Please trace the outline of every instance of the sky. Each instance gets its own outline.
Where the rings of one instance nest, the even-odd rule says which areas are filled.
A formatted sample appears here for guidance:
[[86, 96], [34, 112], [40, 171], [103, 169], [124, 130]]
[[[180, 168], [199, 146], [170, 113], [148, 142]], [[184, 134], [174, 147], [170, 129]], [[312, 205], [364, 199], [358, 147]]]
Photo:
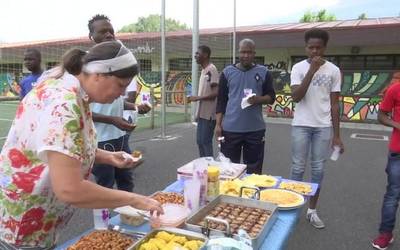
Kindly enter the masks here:
[[[0, 42], [16, 42], [69, 38], [87, 36], [88, 32], [87, 23], [92, 16], [99, 13], [108, 15], [116, 31], [123, 26], [137, 21], [139, 17], [155, 14], [161, 14], [161, 0], [63, 0], [1, 0]], [[237, 0], [237, 16], [236, 20], [237, 26], [297, 22], [306, 11], [316, 11], [324, 9], [333, 14], [340, 20], [355, 19], [363, 12], [370, 18], [400, 16], [399, 0], [264, 0]], [[199, 28], [233, 27], [233, 0], [199, 0]], [[193, 24], [193, 0], [166, 0], [166, 17], [175, 19], [186, 24], [191, 28]]]

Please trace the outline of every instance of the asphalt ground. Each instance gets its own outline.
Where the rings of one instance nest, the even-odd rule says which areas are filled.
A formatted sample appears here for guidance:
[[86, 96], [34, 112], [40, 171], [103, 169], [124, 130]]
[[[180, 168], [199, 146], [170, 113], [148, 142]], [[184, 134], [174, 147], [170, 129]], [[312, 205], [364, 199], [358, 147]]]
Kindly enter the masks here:
[[[315, 229], [305, 220], [306, 209], [304, 208], [298, 222], [291, 235], [287, 245], [287, 249], [319, 249], [323, 250], [350, 249], [358, 250], [372, 249], [369, 242], [377, 233], [380, 217], [380, 210], [386, 183], [385, 169], [388, 141], [365, 140], [350, 138], [355, 133], [383, 135], [387, 136], [391, 133], [382, 130], [379, 124], [375, 127], [382, 131], [344, 128], [341, 131], [346, 150], [345, 154], [341, 156], [337, 162], [327, 161], [324, 178], [318, 210], [320, 216], [326, 224], [326, 228], [321, 230]], [[195, 127], [189, 123], [182, 123], [168, 126], [167, 135], [175, 137], [171, 140], [158, 140], [154, 138], [160, 134], [160, 130], [140, 130], [133, 133], [130, 144], [133, 149], [141, 150], [144, 154], [145, 162], [135, 170], [135, 192], [148, 195], [162, 189], [170, 183], [176, 180], [176, 169], [180, 166], [197, 157], [197, 147], [195, 143]], [[267, 129], [266, 150], [263, 173], [288, 177], [290, 166], [290, 124], [270, 124]], [[60, 242], [63, 242], [76, 236], [93, 226], [91, 210], [80, 209], [74, 216], [68, 227], [62, 232]], [[400, 249], [400, 242], [395, 241], [390, 249]], [[395, 236], [400, 232], [396, 228]]]

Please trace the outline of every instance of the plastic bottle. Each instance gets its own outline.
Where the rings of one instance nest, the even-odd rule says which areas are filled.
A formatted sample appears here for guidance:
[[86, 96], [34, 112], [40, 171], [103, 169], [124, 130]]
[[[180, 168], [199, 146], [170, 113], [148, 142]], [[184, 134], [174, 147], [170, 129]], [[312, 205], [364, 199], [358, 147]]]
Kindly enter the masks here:
[[218, 167], [210, 166], [207, 170], [208, 175], [207, 192], [207, 200], [210, 201], [219, 195], [219, 178], [220, 172]]
[[200, 207], [205, 206], [207, 201], [207, 164], [204, 159], [199, 159], [195, 160], [193, 166], [193, 179], [194, 181], [198, 181], [200, 184], [200, 190], [199, 203]]

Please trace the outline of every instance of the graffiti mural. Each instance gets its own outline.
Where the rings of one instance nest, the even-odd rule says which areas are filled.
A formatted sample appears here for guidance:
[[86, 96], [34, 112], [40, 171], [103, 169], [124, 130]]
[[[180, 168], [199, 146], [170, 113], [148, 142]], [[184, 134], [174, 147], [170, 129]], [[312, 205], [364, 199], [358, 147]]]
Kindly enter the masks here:
[[15, 80], [15, 78], [14, 74], [8, 73], [0, 73], [0, 97], [17, 97], [19, 94], [20, 89], [19, 86]]
[[184, 104], [184, 98], [186, 97], [186, 93], [187, 87], [189, 84], [191, 87], [191, 72], [169, 72], [166, 84], [166, 90], [175, 92], [179, 92], [177, 93], [168, 93], [167, 98], [167, 103], [171, 104], [182, 105]]
[[400, 71], [364, 71], [360, 72], [347, 72], [343, 73], [343, 80], [340, 104], [342, 121], [361, 121], [376, 120], [380, 102], [382, 98], [383, 94], [387, 87], [396, 82], [400, 82]]
[[[376, 121], [380, 102], [384, 92], [390, 85], [396, 82], [400, 82], [400, 71], [366, 71], [346, 71], [342, 72], [342, 89], [340, 99], [340, 109], [342, 121], [350, 121], [367, 122]], [[291, 98], [290, 81], [290, 74], [286, 69], [286, 64], [281, 63], [265, 65], [272, 69], [273, 85], [277, 94], [276, 103], [266, 106], [266, 112], [268, 116], [275, 117], [292, 117], [295, 109], [295, 104]], [[183, 105], [185, 96], [191, 92], [191, 72], [174, 71], [166, 72], [167, 105]], [[153, 87], [155, 92], [155, 100], [157, 104], [161, 102], [161, 72], [143, 72], [137, 77], [138, 87], [138, 93], [150, 93], [150, 88]], [[0, 73], [0, 96], [18, 96], [19, 90], [19, 86], [15, 80], [14, 74], [8, 73]], [[141, 98], [138, 98], [139, 103]]]
[[293, 101], [291, 95], [277, 94], [276, 96], [276, 100], [273, 105], [268, 105], [267, 110], [268, 116], [273, 117], [293, 117], [293, 112], [295, 107], [295, 103]]
[[[342, 74], [342, 87], [339, 106], [340, 104], [341, 121], [348, 121], [367, 122], [376, 121], [379, 108], [379, 104], [382, 98], [383, 94], [387, 87], [396, 82], [400, 82], [400, 71], [344, 71]], [[266, 109], [268, 116], [277, 117], [292, 117], [295, 107], [295, 103], [293, 103], [290, 94], [290, 74], [286, 72], [273, 72], [274, 83], [274, 87], [277, 93], [276, 102], [272, 105], [268, 105], [267, 110]]]
[[370, 98], [366, 97], [351, 97], [341, 96], [340, 99], [340, 104], [339, 102], [341, 113], [342, 121], [357, 121], [376, 120], [380, 102], [382, 97], [374, 97]]
[[286, 64], [283, 62], [279, 62], [275, 64], [271, 63], [266, 65], [271, 71], [272, 76], [274, 89], [277, 94], [276, 97], [276, 101], [271, 105], [267, 105], [266, 112], [269, 117], [293, 117], [293, 113], [295, 106], [295, 104], [292, 99], [290, 93], [291, 93], [290, 84], [290, 74], [287, 70]]
[[[172, 105], [183, 105], [187, 90], [191, 88], [191, 72], [171, 71], [166, 73], [166, 84], [167, 98], [166, 103]], [[155, 100], [157, 104], [161, 102], [161, 72], [143, 72], [137, 77], [138, 87], [138, 93], [149, 93], [152, 86], [154, 88], [155, 96]], [[141, 100], [138, 98], [138, 102]], [[172, 93], [177, 92], [179, 93]]]

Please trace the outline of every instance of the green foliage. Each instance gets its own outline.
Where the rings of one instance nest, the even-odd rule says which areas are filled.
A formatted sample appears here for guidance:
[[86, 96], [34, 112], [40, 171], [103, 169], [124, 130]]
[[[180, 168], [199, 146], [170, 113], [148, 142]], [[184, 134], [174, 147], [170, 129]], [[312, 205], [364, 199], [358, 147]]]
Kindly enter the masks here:
[[[124, 26], [118, 31], [119, 33], [138, 32], [159, 32], [161, 29], [161, 16], [159, 15], [154, 14], [146, 17], [139, 17], [138, 21], [136, 23], [132, 23]], [[189, 28], [185, 23], [181, 23], [178, 21], [170, 18], [166, 18], [168, 19], [165, 19], [165, 25], [166, 31], [188, 30]]]
[[358, 17], [359, 20], [363, 20], [368, 18], [367, 17], [366, 13], [361, 13]]
[[336, 20], [336, 16], [333, 14], [329, 13], [324, 9], [317, 12], [306, 11], [303, 16], [299, 21], [302, 22], [317, 22], [330, 21], [334, 21]]

